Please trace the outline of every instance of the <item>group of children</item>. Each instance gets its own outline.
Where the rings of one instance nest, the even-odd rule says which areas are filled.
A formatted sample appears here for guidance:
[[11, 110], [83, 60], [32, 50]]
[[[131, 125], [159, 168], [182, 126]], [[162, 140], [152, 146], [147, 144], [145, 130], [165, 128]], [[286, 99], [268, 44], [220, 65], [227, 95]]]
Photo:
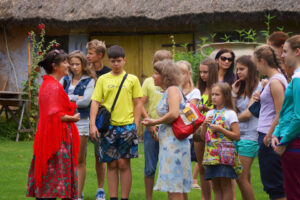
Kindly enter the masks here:
[[[61, 83], [58, 87], [62, 87], [69, 97], [69, 101], [76, 103], [79, 114], [58, 110], [49, 112], [58, 112], [62, 123], [67, 125], [73, 134], [77, 131], [70, 128], [75, 121], [80, 137], [77, 149], [76, 136], [71, 137], [71, 141], [62, 139], [75, 150], [69, 159], [78, 159], [78, 178], [71, 174], [64, 177], [72, 187], [65, 187], [63, 192], [60, 184], [51, 179], [53, 168], [52, 160], [56, 161], [59, 157], [47, 157], [47, 167], [38, 175], [33, 171], [40, 168], [39, 153], [35, 152], [29, 176], [27, 195], [41, 199], [83, 199], [83, 190], [86, 174], [86, 149], [89, 138], [94, 142], [98, 189], [95, 200], [105, 199], [105, 194], [103, 189], [105, 173], [105, 163], [107, 163], [107, 181], [110, 199], [114, 200], [118, 199], [118, 186], [120, 181], [122, 200], [129, 199], [132, 180], [130, 159], [138, 157], [138, 143], [137, 130], [142, 116], [146, 128], [144, 134], [145, 162], [144, 175], [146, 199], [151, 200], [157, 163], [159, 162], [159, 175], [155, 189], [168, 192], [170, 199], [187, 199], [187, 194], [192, 187], [197, 188], [197, 175], [200, 174], [201, 192], [202, 199], [209, 200], [213, 188], [215, 199], [234, 199], [235, 179], [240, 189], [243, 199], [255, 199], [250, 177], [251, 165], [258, 152], [261, 178], [265, 190], [271, 199], [297, 199], [300, 195], [300, 176], [296, 169], [300, 165], [298, 157], [300, 150], [299, 130], [300, 124], [299, 97], [300, 36], [294, 36], [289, 39], [287, 35], [280, 31], [271, 35], [266, 45], [257, 48], [252, 55], [242, 56], [235, 60], [235, 53], [229, 49], [222, 49], [216, 55], [215, 59], [207, 58], [200, 63], [197, 87], [193, 84], [191, 64], [186, 61], [173, 62], [171, 51], [160, 50], [155, 53], [153, 61], [154, 73], [152, 77], [145, 79], [142, 86], [136, 76], [125, 72], [124, 67], [126, 60], [124, 49], [116, 44], [108, 49], [109, 67], [103, 66], [103, 60], [106, 50], [105, 44], [95, 39], [87, 44], [88, 53], [86, 57], [81, 51], [74, 51], [68, 56], [57, 50], [51, 50], [39, 65], [45, 69], [48, 75]], [[191, 103], [197, 106], [206, 118], [202, 125], [188, 140], [178, 141], [172, 134], [170, 123], [177, 117], [184, 104], [183, 96]], [[118, 95], [111, 117], [111, 122], [107, 132], [100, 134], [95, 124], [99, 107], [103, 106], [110, 112], [115, 99]], [[259, 117], [254, 117], [249, 108], [253, 103], [260, 101]], [[45, 141], [39, 137], [35, 141], [35, 147], [43, 146]], [[190, 161], [197, 161], [192, 176]], [[40, 124], [44, 123], [40, 117], [38, 132], [42, 132]], [[266, 76], [267, 81], [260, 81], [260, 75]], [[55, 150], [59, 153], [63, 147], [57, 146]], [[41, 97], [39, 104], [43, 104]]]

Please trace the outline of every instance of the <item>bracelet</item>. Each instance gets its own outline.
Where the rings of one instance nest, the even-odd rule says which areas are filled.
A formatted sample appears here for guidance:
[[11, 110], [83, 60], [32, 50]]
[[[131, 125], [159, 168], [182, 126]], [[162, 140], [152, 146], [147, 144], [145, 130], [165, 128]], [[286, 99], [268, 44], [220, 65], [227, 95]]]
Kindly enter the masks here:
[[235, 98], [237, 97], [237, 94], [232, 91], [231, 90], [232, 97]]

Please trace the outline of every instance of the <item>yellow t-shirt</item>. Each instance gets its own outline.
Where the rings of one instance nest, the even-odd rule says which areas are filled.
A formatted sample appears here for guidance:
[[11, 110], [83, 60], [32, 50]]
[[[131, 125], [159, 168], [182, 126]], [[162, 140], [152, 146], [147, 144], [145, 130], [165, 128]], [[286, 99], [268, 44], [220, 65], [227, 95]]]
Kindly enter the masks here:
[[152, 77], [148, 77], [150, 78], [145, 79], [143, 84], [142, 87], [143, 94], [145, 97], [146, 95], [148, 100], [145, 106], [147, 112], [150, 118], [158, 119], [158, 116], [156, 112], [156, 107], [162, 98], [163, 94], [163, 90], [159, 87], [154, 85], [154, 80]]
[[[134, 109], [133, 98], [138, 98], [143, 96], [140, 83], [138, 79], [135, 75], [129, 74], [128, 75], [123, 85], [118, 98], [114, 109], [111, 115], [111, 124], [115, 126], [122, 126], [134, 123]], [[101, 103], [104, 106], [110, 111], [112, 105], [117, 93], [119, 87], [124, 76], [126, 72], [124, 70], [123, 73], [116, 76], [111, 73], [107, 73], [99, 77], [91, 99]]]
[[[213, 110], [214, 107], [212, 103], [209, 103], [209, 95], [205, 94], [202, 94], [200, 104], [206, 105], [208, 108], [212, 108]], [[204, 111], [201, 112], [205, 117], [207, 112], [202, 112]]]

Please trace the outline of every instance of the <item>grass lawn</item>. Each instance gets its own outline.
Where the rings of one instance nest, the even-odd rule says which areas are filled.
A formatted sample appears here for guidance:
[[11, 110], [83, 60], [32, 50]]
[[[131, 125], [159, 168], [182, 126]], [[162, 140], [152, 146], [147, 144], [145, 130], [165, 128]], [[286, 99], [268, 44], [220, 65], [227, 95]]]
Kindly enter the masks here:
[[[28, 142], [18, 142], [18, 143], [0, 138], [0, 199], [11, 200], [19, 200], [26, 199], [25, 194], [27, 179], [27, 175], [32, 156], [32, 141]], [[131, 164], [133, 175], [132, 190], [131, 188], [130, 199], [135, 200], [141, 200], [145, 198], [143, 172], [144, 164], [143, 145], [142, 142], [139, 146], [139, 158], [132, 160]], [[96, 176], [94, 166], [93, 146], [90, 142], [88, 146], [87, 165], [87, 176], [84, 190], [85, 200], [94, 200], [97, 187], [96, 182]], [[268, 199], [266, 194], [263, 191], [259, 175], [259, 171], [257, 159], [256, 159], [252, 168], [252, 181], [256, 199]], [[189, 200], [200, 200], [200, 190], [193, 189], [189, 194]], [[154, 191], [153, 196], [153, 200], [167, 199], [167, 193]], [[237, 188], [236, 199], [242, 199], [239, 191]], [[108, 190], [106, 182], [105, 185], [105, 189], [108, 199]]]

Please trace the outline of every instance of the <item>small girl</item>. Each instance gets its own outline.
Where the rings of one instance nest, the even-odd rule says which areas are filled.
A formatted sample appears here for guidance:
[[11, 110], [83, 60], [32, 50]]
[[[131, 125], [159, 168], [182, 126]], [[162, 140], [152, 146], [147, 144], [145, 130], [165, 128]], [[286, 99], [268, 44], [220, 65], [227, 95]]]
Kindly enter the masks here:
[[[199, 89], [201, 94], [201, 98], [199, 107], [198, 107], [202, 114], [205, 116], [207, 112], [213, 108], [210, 97], [211, 89], [213, 85], [214, 84], [218, 82], [218, 65], [217, 63], [214, 59], [208, 58], [200, 62], [199, 71], [198, 87]], [[204, 168], [202, 164], [204, 151], [205, 147], [205, 142], [204, 138], [201, 138], [200, 129], [193, 135], [194, 145], [194, 147], [199, 167], [200, 171], [201, 192], [201, 196], [203, 200], [210, 200], [211, 198], [211, 186], [210, 181], [206, 181], [204, 178]]]
[[204, 156], [203, 160], [203, 164], [205, 168], [205, 180], [212, 180], [215, 195], [215, 199], [233, 199], [232, 183], [231, 179], [236, 179], [241, 172], [241, 166], [239, 162], [237, 154], [235, 150], [233, 141], [239, 141], [240, 137], [240, 132], [238, 124], [238, 119], [236, 113], [234, 112], [231, 97], [231, 87], [226, 83], [217, 83], [212, 87], [211, 96], [212, 102], [216, 108], [207, 112], [206, 119], [202, 125], [201, 134], [205, 136], [205, 143], [206, 143]]
[[[183, 80], [181, 84], [181, 87], [185, 96], [186, 96], [187, 100], [188, 101], [196, 106], [198, 106], [199, 103], [201, 98], [201, 94], [199, 89], [194, 87], [194, 85], [192, 77], [193, 73], [191, 65], [188, 61], [182, 60], [179, 61], [175, 63], [179, 68], [181, 71], [183, 75]], [[193, 183], [192, 188], [198, 189], [202, 189], [201, 188], [198, 184], [197, 175], [198, 177], [199, 172], [199, 168], [198, 163], [196, 163], [193, 172]], [[197, 162], [194, 146], [193, 139], [193, 134], [191, 134], [188, 138], [190, 142], [191, 146], [191, 161]]]

